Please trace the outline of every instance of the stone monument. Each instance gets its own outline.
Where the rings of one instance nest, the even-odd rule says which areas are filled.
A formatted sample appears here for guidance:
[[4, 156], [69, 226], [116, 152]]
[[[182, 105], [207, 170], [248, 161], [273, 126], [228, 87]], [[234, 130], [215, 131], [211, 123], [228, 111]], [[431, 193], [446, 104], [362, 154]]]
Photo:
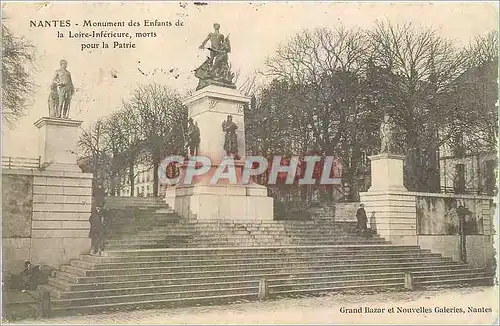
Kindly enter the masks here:
[[83, 172], [77, 164], [77, 153], [78, 129], [82, 121], [70, 119], [69, 114], [70, 104], [74, 89], [70, 73], [66, 69], [67, 63], [64, 59], [60, 61], [61, 68], [57, 71], [50, 87], [51, 91], [49, 97], [49, 116], [41, 118], [34, 123], [38, 130], [38, 146], [41, 165], [41, 171], [33, 172], [33, 201], [31, 259], [39, 263], [56, 267], [70, 260], [79, 258], [82, 253], [88, 253], [90, 248], [89, 230], [90, 226], [88, 220], [90, 215], [92, 199], [92, 184], [93, 174]]
[[410, 194], [404, 184], [403, 164], [405, 156], [394, 154], [393, 125], [390, 115], [386, 112], [384, 115], [380, 128], [381, 147], [380, 153], [369, 157], [371, 164], [371, 186], [367, 192], [360, 193], [360, 200], [366, 205], [367, 211], [374, 212], [377, 217], [376, 227], [377, 231], [380, 235], [396, 244], [416, 244], [416, 239], [415, 232], [416, 226], [415, 222], [416, 210], [415, 198]]
[[[194, 71], [199, 81], [196, 91], [182, 103], [188, 107], [188, 115], [198, 127], [200, 140], [196, 155], [210, 158], [212, 165], [209, 172], [203, 177], [195, 179], [192, 184], [183, 184], [182, 179], [178, 185], [166, 189], [166, 202], [185, 219], [215, 220], [219, 219], [234, 220], [272, 220], [274, 215], [273, 210], [273, 199], [267, 196], [267, 188], [252, 182], [245, 184], [241, 184], [241, 172], [244, 165], [245, 145], [245, 129], [243, 109], [250, 102], [250, 98], [237, 91], [232, 81], [234, 75], [231, 71], [227, 56], [230, 51], [229, 38], [219, 33], [220, 25], [214, 23], [214, 32], [210, 33], [201, 45], [202, 50], [210, 40], [210, 55], [200, 67]], [[238, 184], [231, 183], [228, 179], [221, 179], [215, 185], [210, 182], [211, 177], [215, 172], [222, 161], [235, 168]]]
[[66, 70], [67, 64], [67, 60], [60, 60], [60, 68], [56, 72], [50, 88], [51, 90], [48, 101], [49, 107], [49, 117], [43, 117], [36, 121], [34, 125], [38, 128], [39, 138], [39, 155], [41, 159], [41, 163], [45, 170], [76, 172], [82, 172], [77, 163], [77, 154], [78, 128], [82, 123], [82, 121], [69, 119], [69, 114], [71, 99], [74, 92], [74, 88], [70, 72]]

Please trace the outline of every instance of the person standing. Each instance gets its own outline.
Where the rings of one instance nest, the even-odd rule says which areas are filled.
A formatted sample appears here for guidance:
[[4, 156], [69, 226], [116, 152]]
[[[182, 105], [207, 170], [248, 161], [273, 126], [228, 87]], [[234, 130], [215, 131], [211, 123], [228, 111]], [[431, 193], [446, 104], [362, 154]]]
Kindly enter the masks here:
[[366, 235], [367, 227], [367, 222], [368, 220], [365, 209], [364, 208], [364, 204], [360, 204], [360, 206], [357, 211], [356, 215], [357, 221], [357, 228], [361, 235]]
[[100, 255], [103, 249], [104, 243], [104, 218], [100, 207], [96, 206], [92, 211], [89, 219], [90, 225], [90, 229], [89, 236], [91, 239], [91, 255]]

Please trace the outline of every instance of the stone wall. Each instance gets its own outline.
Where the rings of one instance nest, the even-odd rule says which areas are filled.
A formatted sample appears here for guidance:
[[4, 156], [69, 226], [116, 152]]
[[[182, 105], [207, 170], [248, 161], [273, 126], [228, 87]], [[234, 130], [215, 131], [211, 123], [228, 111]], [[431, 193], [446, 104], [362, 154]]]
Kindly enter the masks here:
[[2, 201], [3, 271], [9, 273], [16, 273], [22, 270], [24, 261], [29, 260], [36, 264], [47, 265], [55, 269], [72, 259], [78, 258], [82, 253], [89, 251], [90, 243], [88, 236], [90, 225], [88, 220], [90, 215], [91, 206], [92, 182], [92, 174], [72, 172], [44, 171], [37, 171], [9, 169], [2, 171]]
[[[492, 236], [484, 235], [466, 235], [466, 246], [467, 262], [470, 266], [479, 268], [484, 267], [492, 268], [496, 265], [495, 258], [495, 253]], [[418, 238], [418, 245], [423, 249], [428, 249], [435, 253], [439, 253], [456, 261], [460, 261], [460, 239], [459, 235], [420, 235]]]
[[416, 196], [418, 233], [421, 235], [428, 234], [436, 235], [457, 234], [459, 222], [456, 210], [459, 205], [463, 204], [471, 213], [466, 216], [466, 233], [471, 234], [489, 234], [491, 230], [491, 223], [490, 206], [493, 202], [489, 199], [477, 198], [468, 198], [425, 196]]
[[10, 271], [16, 272], [22, 270], [24, 262], [30, 259], [31, 235], [31, 231], [33, 200], [33, 176], [23, 171], [11, 170], [5, 170], [2, 176], [2, 236], [3, 272]]
[[45, 171], [34, 175], [32, 237], [32, 261], [41, 262], [55, 268], [62, 264], [66, 263], [71, 259], [77, 258], [83, 253], [89, 251], [90, 244], [89, 233], [90, 225], [89, 220], [92, 201], [92, 174], [68, 172]]

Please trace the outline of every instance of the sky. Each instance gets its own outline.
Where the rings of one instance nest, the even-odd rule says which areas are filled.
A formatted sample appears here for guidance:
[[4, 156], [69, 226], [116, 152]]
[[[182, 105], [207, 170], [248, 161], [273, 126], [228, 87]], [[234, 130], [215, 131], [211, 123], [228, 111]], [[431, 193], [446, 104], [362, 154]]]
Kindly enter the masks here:
[[[442, 2], [436, 3], [342, 2], [223, 2], [200, 5], [184, 2], [81, 2], [2, 2], [3, 20], [13, 33], [30, 41], [35, 47], [35, 66], [31, 71], [33, 79], [37, 86], [29, 101], [29, 112], [11, 129], [4, 125], [2, 129], [2, 156], [37, 157], [37, 129], [33, 123], [43, 116], [48, 116], [47, 100], [52, 79], [61, 59], [67, 60], [76, 91], [72, 100], [70, 118], [83, 121], [82, 127], [86, 128], [98, 119], [118, 110], [137, 85], [153, 83], [165, 84], [182, 94], [195, 88], [198, 82], [191, 71], [201, 64], [209, 51], [197, 48], [212, 29], [213, 22], [220, 22], [222, 34], [230, 33], [231, 47], [230, 62], [234, 71], [240, 71], [239, 84], [254, 72], [265, 68], [265, 60], [274, 53], [278, 46], [302, 30], [323, 27], [333, 28], [340, 24], [348, 27], [371, 28], [377, 20], [388, 20], [394, 23], [412, 23], [418, 26], [433, 27], [439, 35], [453, 40], [459, 45], [465, 45], [476, 36], [498, 29], [498, 5], [493, 2], [488, 3]], [[74, 32], [100, 30], [123, 32], [156, 32], [156, 37], [131, 39], [137, 46], [133, 49], [103, 49], [81, 50], [81, 43], [102, 43], [102, 40], [68, 38], [68, 32]], [[125, 27], [91, 28], [82, 26], [85, 20], [100, 21], [142, 21], [155, 19], [174, 22], [174, 27]], [[30, 21], [49, 20], [53, 19], [70, 20], [72, 27], [30, 27]], [[65, 38], [57, 38], [57, 30], [65, 33]], [[182, 21], [184, 26], [175, 26], [176, 20]]]

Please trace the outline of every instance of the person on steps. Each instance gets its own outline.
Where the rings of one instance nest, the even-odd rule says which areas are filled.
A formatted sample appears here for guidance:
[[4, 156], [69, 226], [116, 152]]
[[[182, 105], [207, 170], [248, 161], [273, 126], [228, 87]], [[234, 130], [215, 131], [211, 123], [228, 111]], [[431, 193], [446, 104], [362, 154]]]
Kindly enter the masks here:
[[96, 206], [92, 211], [89, 219], [90, 225], [90, 229], [89, 236], [91, 239], [91, 255], [100, 255], [103, 249], [104, 243], [104, 218], [100, 207]]
[[367, 223], [368, 219], [364, 208], [364, 204], [360, 204], [360, 206], [357, 211], [356, 215], [357, 221], [357, 229], [360, 234], [364, 236], [366, 236], [367, 232]]

